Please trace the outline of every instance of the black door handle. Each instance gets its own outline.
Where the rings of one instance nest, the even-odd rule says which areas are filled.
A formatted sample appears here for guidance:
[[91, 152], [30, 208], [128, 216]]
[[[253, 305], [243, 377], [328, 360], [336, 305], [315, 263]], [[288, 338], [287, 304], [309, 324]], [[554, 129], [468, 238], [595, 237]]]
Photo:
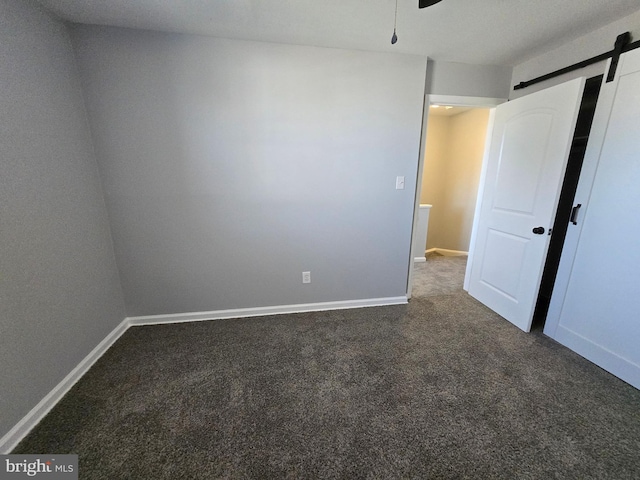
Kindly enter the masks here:
[[545, 233], [545, 228], [543, 227], [534, 227], [532, 231], [534, 234], [541, 235]]
[[578, 212], [582, 205], [583, 204], [577, 204], [577, 205], [573, 207], [571, 214], [570, 221], [573, 225], [577, 225], [577, 220]]

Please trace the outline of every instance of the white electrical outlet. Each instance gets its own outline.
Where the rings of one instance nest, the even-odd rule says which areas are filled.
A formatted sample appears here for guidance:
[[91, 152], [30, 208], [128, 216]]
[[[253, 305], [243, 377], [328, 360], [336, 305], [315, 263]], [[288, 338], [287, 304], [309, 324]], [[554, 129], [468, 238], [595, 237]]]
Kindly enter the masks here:
[[302, 282], [303, 284], [307, 284], [311, 283], [311, 274], [308, 270], [307, 272], [302, 272]]

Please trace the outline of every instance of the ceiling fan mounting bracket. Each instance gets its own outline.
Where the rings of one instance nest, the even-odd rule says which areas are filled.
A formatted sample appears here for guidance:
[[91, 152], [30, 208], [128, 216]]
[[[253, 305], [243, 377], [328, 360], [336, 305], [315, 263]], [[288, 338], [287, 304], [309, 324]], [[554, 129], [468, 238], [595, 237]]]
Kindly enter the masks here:
[[420, 9], [428, 7], [440, 2], [442, 0], [419, 0], [419, 7]]

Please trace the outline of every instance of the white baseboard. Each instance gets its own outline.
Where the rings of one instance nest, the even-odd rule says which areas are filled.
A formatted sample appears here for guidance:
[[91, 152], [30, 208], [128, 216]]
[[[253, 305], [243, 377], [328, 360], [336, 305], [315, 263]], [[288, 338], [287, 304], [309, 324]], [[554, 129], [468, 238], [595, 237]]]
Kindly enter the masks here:
[[406, 296], [393, 297], [318, 303], [286, 305], [251, 308], [246, 308], [199, 312], [131, 317], [127, 318], [131, 326], [149, 325], [169, 323], [177, 323], [251, 317], [283, 314], [358, 308], [402, 304], [408, 303]]
[[615, 353], [587, 338], [561, 325], [556, 329], [556, 334], [553, 339], [605, 370], [636, 388], [640, 390], [640, 365]]
[[462, 251], [446, 249], [438, 248], [433, 248], [426, 250], [425, 254], [431, 253], [434, 252], [444, 256], [468, 256], [468, 252], [466, 251]]
[[406, 296], [356, 300], [251, 308], [233, 309], [203, 312], [162, 315], [127, 317], [94, 348], [85, 358], [0, 440], [0, 454], [9, 454], [19, 443], [47, 414], [109, 348], [132, 326], [201, 321], [223, 319], [252, 317], [281, 314], [356, 308], [403, 304], [409, 303]]
[[415, 263], [421, 263], [426, 262], [426, 258], [424, 256], [422, 257], [415, 257], [414, 260]]
[[124, 332], [129, 328], [129, 323], [126, 318], [111, 332], [56, 386], [26, 415], [5, 435], [0, 440], [0, 454], [7, 454], [16, 447], [21, 440], [35, 427], [77, 382]]

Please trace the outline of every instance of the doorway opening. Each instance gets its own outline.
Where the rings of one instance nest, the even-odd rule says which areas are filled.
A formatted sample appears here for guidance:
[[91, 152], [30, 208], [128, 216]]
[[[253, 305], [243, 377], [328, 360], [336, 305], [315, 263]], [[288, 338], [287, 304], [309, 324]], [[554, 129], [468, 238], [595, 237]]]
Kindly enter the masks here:
[[471, 234], [489, 119], [489, 108], [465, 107], [434, 104], [430, 106], [420, 204], [431, 204], [425, 249], [428, 252], [455, 256], [468, 254]]
[[[582, 94], [576, 126], [573, 132], [571, 147], [566, 169], [562, 174], [562, 186], [556, 209], [556, 213], [547, 250], [544, 259], [543, 273], [534, 298], [533, 321], [528, 328], [538, 330], [544, 327], [568, 224], [572, 213], [574, 198], [598, 97], [603, 76], [598, 76], [587, 80]], [[427, 139], [430, 133], [429, 124], [438, 124], [430, 112], [449, 105], [450, 116], [463, 115], [471, 110], [455, 111], [455, 107], [494, 107], [504, 102], [495, 98], [491, 104], [485, 98], [483, 104], [464, 102], [464, 97], [458, 97], [457, 101], [448, 102], [446, 98], [437, 98], [427, 95], [423, 120], [425, 127], [421, 149], [421, 157], [419, 166], [414, 220], [417, 214], [420, 203], [428, 202], [433, 205], [430, 212], [430, 219], [425, 248], [447, 248], [433, 243], [439, 242], [437, 233], [437, 202], [431, 198], [422, 196], [423, 185], [428, 192], [430, 180], [436, 181], [441, 188], [448, 190], [446, 181], [437, 179], [430, 170], [430, 166], [425, 160], [427, 149], [434, 146], [432, 138]], [[466, 251], [473, 256], [473, 238], [468, 238], [466, 246], [448, 249], [462, 253]], [[414, 261], [409, 273], [408, 297], [410, 298]], [[472, 189], [475, 193], [481, 187], [482, 181], [479, 177]], [[469, 270], [468, 268], [463, 289], [469, 291]], [[491, 110], [488, 130], [493, 130], [493, 113]], [[479, 214], [477, 205], [471, 218], [475, 221]], [[412, 249], [412, 259], [419, 254], [418, 248]], [[473, 195], [473, 204], [477, 203], [477, 195]], [[428, 108], [434, 104], [439, 105], [438, 109]], [[481, 159], [486, 158], [486, 145]], [[456, 215], [451, 215], [446, 219], [453, 219]], [[489, 136], [485, 132], [484, 141]], [[473, 261], [470, 257], [468, 265]]]
[[[421, 148], [417, 182], [414, 222], [414, 233], [407, 296], [411, 298], [415, 264], [429, 254], [465, 257], [468, 253], [478, 190], [491, 109], [507, 99], [453, 96], [427, 95], [425, 101], [423, 140]], [[428, 205], [428, 227], [425, 234], [419, 224], [420, 214], [424, 215], [424, 205]]]

